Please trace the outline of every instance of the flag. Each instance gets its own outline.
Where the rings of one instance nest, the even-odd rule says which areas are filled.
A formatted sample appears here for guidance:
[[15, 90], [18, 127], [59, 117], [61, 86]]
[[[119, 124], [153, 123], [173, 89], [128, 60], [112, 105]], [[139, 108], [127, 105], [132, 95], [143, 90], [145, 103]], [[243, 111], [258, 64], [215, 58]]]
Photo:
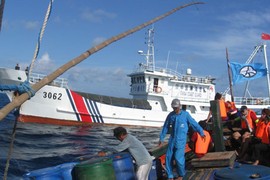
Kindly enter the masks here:
[[262, 63], [244, 64], [240, 64], [235, 62], [231, 62], [230, 64], [230, 68], [232, 73], [232, 80], [233, 84], [235, 84], [247, 81], [263, 77], [267, 75], [267, 70], [263, 65]]
[[261, 38], [264, 40], [270, 40], [270, 35], [265, 33], [262, 33]]

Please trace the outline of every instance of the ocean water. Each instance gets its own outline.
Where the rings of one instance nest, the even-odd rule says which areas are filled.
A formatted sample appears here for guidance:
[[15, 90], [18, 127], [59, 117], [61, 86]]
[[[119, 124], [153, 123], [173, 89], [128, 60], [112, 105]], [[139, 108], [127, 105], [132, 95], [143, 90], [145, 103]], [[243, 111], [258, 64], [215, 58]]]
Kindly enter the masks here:
[[[23, 174], [38, 169], [54, 166], [65, 163], [77, 161], [80, 156], [95, 156], [100, 151], [118, 144], [120, 142], [114, 138], [112, 130], [117, 126], [100, 125], [94, 126], [60, 126], [18, 122], [16, 130], [16, 134], [8, 172], [8, 179], [12, 180], [21, 179]], [[0, 178], [4, 178], [4, 172], [6, 165], [13, 127], [15, 121], [13, 116], [9, 116], [0, 122], [0, 174]], [[135, 136], [143, 142], [147, 149], [150, 149], [157, 146], [161, 129], [162, 128], [156, 128], [132, 127], [128, 126], [127, 129], [129, 133]]]

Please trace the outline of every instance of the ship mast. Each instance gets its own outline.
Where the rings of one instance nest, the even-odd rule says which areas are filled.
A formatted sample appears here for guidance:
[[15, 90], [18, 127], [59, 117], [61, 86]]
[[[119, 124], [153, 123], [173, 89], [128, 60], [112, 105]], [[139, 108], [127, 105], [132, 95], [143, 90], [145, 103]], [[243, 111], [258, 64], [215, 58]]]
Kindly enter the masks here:
[[[270, 99], [270, 85], [269, 72], [268, 63], [266, 51], [266, 44], [261, 44], [263, 45], [257, 45], [252, 53], [246, 62], [246, 64], [248, 64], [252, 61], [259, 50], [262, 49], [264, 54], [265, 68], [266, 66], [267, 72], [267, 78], [268, 92], [268, 96]], [[248, 90], [249, 80], [246, 85], [246, 86], [245, 90], [246, 89], [244, 97], [245, 97]]]
[[154, 51], [154, 29], [152, 28], [148, 30], [148, 43], [147, 41], [148, 48], [146, 57], [147, 65], [147, 69], [153, 71], [155, 70], [155, 66]]
[[267, 69], [267, 80], [269, 97], [270, 99], [270, 81], [269, 74], [268, 61], [266, 51], [266, 44], [263, 45], [264, 55], [265, 65]]
[[155, 70], [155, 66], [154, 51], [154, 28], [150, 28], [149, 30], [148, 28], [147, 35], [147, 40], [146, 44], [147, 42], [147, 47], [148, 47], [146, 55], [142, 50], [139, 50], [138, 52], [139, 54], [145, 56], [146, 61], [146, 65], [144, 67], [146, 70], [153, 71]]

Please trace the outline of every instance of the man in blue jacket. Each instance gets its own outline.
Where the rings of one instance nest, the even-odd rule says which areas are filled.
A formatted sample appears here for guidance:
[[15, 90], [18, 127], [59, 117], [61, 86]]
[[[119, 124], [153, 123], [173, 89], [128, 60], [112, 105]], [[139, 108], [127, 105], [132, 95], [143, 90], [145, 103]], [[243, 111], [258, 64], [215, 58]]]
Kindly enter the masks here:
[[189, 126], [190, 126], [194, 129], [193, 130], [198, 132], [199, 133], [201, 137], [205, 139], [205, 136], [203, 130], [199, 124], [195, 121], [187, 111], [181, 110], [181, 106], [180, 101], [179, 99], [174, 99], [171, 104], [173, 111], [169, 113], [164, 123], [163, 128], [160, 134], [160, 140], [159, 145], [161, 145], [164, 141], [164, 139], [170, 127], [171, 127], [171, 132], [168, 144], [168, 148], [166, 154], [166, 169], [168, 177], [169, 180], [173, 180], [174, 176], [173, 175], [173, 160], [175, 160], [177, 168], [177, 171], [179, 175], [178, 180], [182, 180], [185, 174], [185, 150], [187, 134]]

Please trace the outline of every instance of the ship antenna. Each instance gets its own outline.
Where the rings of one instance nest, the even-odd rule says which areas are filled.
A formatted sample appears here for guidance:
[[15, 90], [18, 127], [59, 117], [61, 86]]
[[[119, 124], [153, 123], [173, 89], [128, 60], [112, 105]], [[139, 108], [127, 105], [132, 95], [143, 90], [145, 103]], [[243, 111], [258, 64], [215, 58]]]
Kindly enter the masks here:
[[148, 48], [146, 56], [147, 69], [153, 71], [155, 70], [155, 66], [154, 51], [154, 29], [152, 26], [152, 28], [148, 30], [148, 37], [147, 44]]

